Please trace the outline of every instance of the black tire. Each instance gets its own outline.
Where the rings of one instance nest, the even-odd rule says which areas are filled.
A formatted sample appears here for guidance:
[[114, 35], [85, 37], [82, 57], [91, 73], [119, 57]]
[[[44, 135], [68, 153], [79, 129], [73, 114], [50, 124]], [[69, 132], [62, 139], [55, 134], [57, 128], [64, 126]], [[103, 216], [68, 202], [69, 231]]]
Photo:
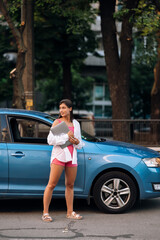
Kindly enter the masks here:
[[126, 174], [122, 172], [114, 171], [105, 174], [100, 177], [96, 182], [93, 189], [93, 194], [94, 200], [97, 206], [100, 210], [104, 212], [115, 213], [121, 213], [129, 210], [135, 203], [137, 199], [137, 189], [135, 184], [133, 180]]

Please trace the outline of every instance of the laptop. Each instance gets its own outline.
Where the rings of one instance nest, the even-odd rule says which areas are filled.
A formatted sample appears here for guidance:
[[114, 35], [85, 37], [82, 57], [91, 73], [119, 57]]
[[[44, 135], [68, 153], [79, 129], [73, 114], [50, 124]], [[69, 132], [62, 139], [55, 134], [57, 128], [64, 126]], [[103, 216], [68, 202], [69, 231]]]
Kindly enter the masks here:
[[[61, 133], [67, 134], [70, 130], [67, 125], [63, 120], [62, 122], [57, 125], [53, 127], [51, 127], [51, 131], [54, 135], [58, 135], [63, 134]], [[59, 146], [62, 148], [62, 149], [72, 144], [70, 142], [69, 140], [64, 144]]]

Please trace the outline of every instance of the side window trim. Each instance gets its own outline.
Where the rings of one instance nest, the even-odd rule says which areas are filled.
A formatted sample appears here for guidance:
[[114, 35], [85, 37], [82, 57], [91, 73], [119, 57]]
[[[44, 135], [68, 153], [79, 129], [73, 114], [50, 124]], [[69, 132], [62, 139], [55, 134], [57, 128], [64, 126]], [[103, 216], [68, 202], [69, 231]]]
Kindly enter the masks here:
[[1, 114], [0, 116], [0, 142], [2, 142], [2, 133], [1, 120]]
[[6, 116], [5, 114], [1, 114], [0, 117], [0, 142], [11, 142], [11, 137], [8, 124], [7, 121]]

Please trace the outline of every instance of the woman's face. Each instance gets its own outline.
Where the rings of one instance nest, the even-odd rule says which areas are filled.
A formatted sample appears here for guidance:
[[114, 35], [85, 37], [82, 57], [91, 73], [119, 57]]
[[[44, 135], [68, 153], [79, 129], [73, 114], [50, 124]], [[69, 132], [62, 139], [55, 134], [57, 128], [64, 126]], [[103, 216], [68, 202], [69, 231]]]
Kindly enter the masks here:
[[72, 109], [72, 107], [68, 108], [70, 107], [67, 107], [67, 105], [63, 103], [59, 106], [59, 111], [61, 116], [64, 117], [70, 116], [70, 113]]

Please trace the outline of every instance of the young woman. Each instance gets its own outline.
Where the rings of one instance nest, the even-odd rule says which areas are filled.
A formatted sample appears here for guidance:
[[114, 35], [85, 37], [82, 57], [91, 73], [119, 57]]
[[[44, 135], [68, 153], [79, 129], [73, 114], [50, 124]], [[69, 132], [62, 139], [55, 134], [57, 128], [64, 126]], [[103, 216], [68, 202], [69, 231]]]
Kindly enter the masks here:
[[[44, 208], [42, 218], [43, 221], [47, 222], [51, 222], [53, 220], [49, 214], [49, 207], [52, 197], [53, 190], [56, 186], [63, 171], [65, 168], [65, 183], [66, 187], [65, 194], [67, 209], [67, 213], [66, 217], [71, 219], [75, 219], [79, 220], [83, 217], [73, 211], [74, 185], [77, 173], [77, 149], [82, 149], [83, 143], [81, 137], [80, 124], [73, 118], [72, 103], [69, 99], [65, 99], [60, 102], [59, 107], [60, 115], [59, 113], [59, 118], [55, 120], [52, 126], [53, 127], [63, 121], [67, 124], [69, 130], [68, 134], [61, 134], [56, 136], [50, 131], [47, 139], [49, 145], [54, 145], [51, 156], [51, 167], [49, 181], [47, 185], [44, 193], [43, 202]], [[59, 146], [64, 144], [69, 140], [71, 144], [63, 149]]]

